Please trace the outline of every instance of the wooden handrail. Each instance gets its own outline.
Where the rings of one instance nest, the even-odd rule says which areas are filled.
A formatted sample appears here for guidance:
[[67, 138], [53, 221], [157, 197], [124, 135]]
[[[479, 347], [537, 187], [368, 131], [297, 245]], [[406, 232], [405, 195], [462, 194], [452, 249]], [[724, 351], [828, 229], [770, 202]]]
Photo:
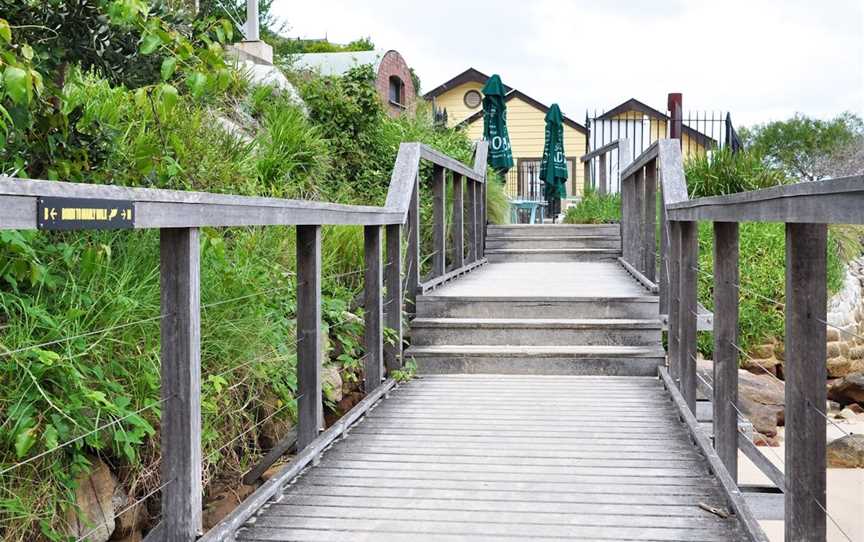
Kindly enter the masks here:
[[[580, 157], [580, 161], [583, 162], [585, 183], [587, 183], [591, 176], [593, 160], [597, 158], [599, 163], [598, 168], [599, 177], [595, 184], [599, 195], [605, 195], [609, 190], [607, 175], [606, 171], [607, 159], [613, 151], [618, 151], [618, 164], [622, 172], [631, 163], [632, 159], [631, 141], [627, 138], [621, 138], [606, 144]], [[619, 170], [619, 179], [624, 179]]]
[[[298, 407], [296, 459], [254, 494], [249, 503], [263, 503], [279, 490], [279, 486], [312, 461], [336, 434], [367, 411], [394, 384], [388, 374], [402, 367], [402, 312], [412, 310], [415, 296], [484, 264], [483, 252], [486, 221], [485, 192], [487, 144], [481, 141], [475, 145], [475, 161], [470, 167], [426, 145], [415, 143], [400, 144], [384, 207], [345, 205], [322, 202], [22, 179], [0, 176], [0, 229], [37, 229], [45, 218], [36, 215], [44, 198], [66, 198], [77, 217], [81, 209], [96, 206], [106, 213], [128, 208], [135, 217], [123, 225], [137, 229], [160, 229], [161, 346], [162, 444], [161, 478], [166, 481], [162, 496], [162, 522], [147, 536], [148, 541], [192, 542], [202, 534], [201, 370], [200, 365], [200, 276], [199, 227], [297, 225], [297, 387]], [[364, 294], [365, 321], [364, 358], [366, 399], [325, 433], [321, 397], [322, 332], [321, 297], [321, 226], [334, 224], [363, 226], [365, 263]], [[435, 269], [423, 283], [420, 276], [420, 161], [433, 163], [435, 202]], [[256, 511], [252, 505], [240, 507], [203, 538], [217, 541], [230, 534]], [[448, 232], [445, 196], [448, 185], [455, 190], [451, 212], [453, 223]], [[397, 341], [384, 346], [384, 327], [394, 330]], [[408, 236], [408, 258], [402, 258], [402, 235]], [[447, 267], [448, 237], [453, 237], [451, 265]], [[86, 229], [94, 224], [80, 221], [74, 229]], [[403, 274], [407, 291], [403, 305]], [[464, 241], [467, 230], [467, 255]]]
[[[782, 186], [721, 196], [689, 199], [679, 141], [666, 139], [655, 142], [622, 173], [622, 258], [637, 272], [652, 278], [659, 260], [661, 311], [668, 315], [668, 374], [663, 373], [664, 382], [675, 388], [678, 405], [695, 413], [696, 395], [696, 335], [698, 312], [696, 277], [698, 270], [697, 220], [714, 222], [714, 355], [713, 408], [715, 463], [726, 468], [720, 479], [728, 481], [737, 479], [737, 453], [741, 436], [738, 430], [738, 359], [739, 237], [738, 223], [748, 221], [786, 223], [786, 377], [785, 394], [786, 416], [786, 469], [781, 489], [785, 492], [785, 526], [787, 538], [821, 542], [826, 539], [824, 413], [819, 410], [826, 401], [826, 377], [825, 354], [827, 287], [827, 224], [864, 224], [864, 175]], [[656, 197], [660, 189], [661, 251], [655, 252]], [[751, 540], [764, 540], [764, 535], [750, 519], [745, 517]], [[739, 491], [729, 495], [730, 503], [740, 505]], [[655, 173], [659, 182], [655, 188], [648, 179]], [[777, 471], [769, 470], [769, 479], [777, 479]], [[752, 455], [755, 450], [746, 445], [745, 452]]]

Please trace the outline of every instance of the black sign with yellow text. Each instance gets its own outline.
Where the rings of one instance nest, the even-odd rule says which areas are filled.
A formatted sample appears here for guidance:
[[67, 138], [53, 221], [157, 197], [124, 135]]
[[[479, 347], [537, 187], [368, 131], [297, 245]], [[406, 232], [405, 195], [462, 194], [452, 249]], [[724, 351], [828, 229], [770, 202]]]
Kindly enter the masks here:
[[44, 230], [106, 230], [129, 229], [134, 228], [134, 202], [119, 200], [111, 200], [55, 197], [39, 197], [37, 208], [37, 228]]

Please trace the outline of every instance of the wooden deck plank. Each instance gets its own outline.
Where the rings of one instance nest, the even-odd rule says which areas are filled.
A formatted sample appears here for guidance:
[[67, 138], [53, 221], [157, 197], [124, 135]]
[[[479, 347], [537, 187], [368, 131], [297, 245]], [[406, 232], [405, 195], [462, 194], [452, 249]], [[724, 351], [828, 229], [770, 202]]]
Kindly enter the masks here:
[[[725, 501], [720, 485], [710, 473], [703, 456], [696, 452], [675, 410], [656, 379], [603, 377], [465, 376], [423, 378], [401, 386], [327, 451], [318, 466], [309, 469], [237, 533], [238, 541], [351, 540], [483, 541], [488, 540], [746, 540], [736, 518], [722, 519], [699, 508], [699, 502], [723, 508]], [[610, 401], [621, 413], [620, 420], [607, 418]]]

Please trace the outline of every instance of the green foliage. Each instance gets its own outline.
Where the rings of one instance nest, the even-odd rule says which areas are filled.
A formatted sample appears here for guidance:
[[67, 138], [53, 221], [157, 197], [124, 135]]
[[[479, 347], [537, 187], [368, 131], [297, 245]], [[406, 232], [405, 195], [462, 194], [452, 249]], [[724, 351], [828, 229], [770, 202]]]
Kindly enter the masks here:
[[[774, 339], [782, 340], [784, 336], [785, 260], [785, 229], [782, 223], [740, 223], [739, 230], [741, 287], [739, 291], [739, 344], [746, 350]], [[734, 154], [725, 149], [712, 153], [711, 157], [694, 157], [684, 164], [690, 198], [721, 195], [764, 188], [788, 182], [784, 174], [763, 162], [760, 156], [751, 150]], [[699, 227], [699, 263], [700, 273], [698, 277], [699, 302], [713, 311], [713, 237], [711, 223], [702, 223]], [[855, 244], [846, 242], [841, 229], [831, 229], [828, 266], [829, 290], [835, 290], [842, 280], [843, 262], [857, 254]], [[699, 334], [699, 349], [709, 357], [713, 351], [711, 334]]]
[[685, 172], [690, 198], [728, 194], [765, 188], [787, 183], [787, 180], [781, 172], [765, 165], [760, 156], [752, 152], [743, 152], [733, 153], [728, 147], [711, 153], [711, 157], [704, 155], [696, 155], [685, 162]]
[[[746, 222], [739, 225], [740, 258], [739, 263], [741, 286], [739, 290], [739, 344], [745, 351], [775, 339], [784, 340], [785, 266], [785, 226], [781, 223], [756, 223]], [[713, 231], [710, 223], [701, 223], [699, 227], [699, 269], [698, 282], [699, 302], [712, 311], [714, 306], [713, 291]], [[852, 257], [843, 239], [842, 231], [831, 229], [829, 233], [828, 268], [828, 291], [837, 291], [843, 279], [845, 261]], [[714, 352], [711, 334], [699, 334], [699, 350], [709, 357]], [[859, 247], [854, 257], [860, 253]]]
[[573, 224], [594, 224], [617, 223], [621, 221], [621, 199], [620, 194], [613, 194], [601, 195], [591, 188], [586, 188], [582, 199], [577, 205], [569, 207], [564, 217], [564, 223]]
[[847, 147], [860, 141], [864, 134], [864, 121], [857, 115], [846, 112], [830, 120], [814, 119], [798, 113], [789, 120], [771, 122], [743, 130], [741, 134], [747, 148], [758, 155], [764, 157], [766, 164], [779, 170], [789, 177], [796, 180], [816, 180], [824, 175], [819, 166], [820, 161]]
[[291, 55], [310, 53], [326, 53], [371, 51], [376, 49], [371, 37], [365, 37], [354, 40], [345, 45], [332, 43], [325, 39], [321, 40], [313, 39], [313, 40], [285, 38], [274, 34], [273, 36], [268, 36], [267, 41], [274, 47], [274, 57], [281, 59], [290, 58]]

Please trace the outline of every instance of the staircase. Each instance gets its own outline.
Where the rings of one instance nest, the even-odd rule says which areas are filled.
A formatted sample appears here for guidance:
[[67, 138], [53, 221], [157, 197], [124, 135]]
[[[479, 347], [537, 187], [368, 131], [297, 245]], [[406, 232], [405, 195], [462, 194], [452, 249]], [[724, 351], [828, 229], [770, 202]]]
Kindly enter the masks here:
[[615, 259], [619, 253], [620, 239], [617, 226], [524, 225], [489, 227], [486, 254], [493, 262], [429, 294], [417, 297], [417, 315], [411, 325], [411, 346], [404, 355], [414, 358], [420, 373], [433, 374], [458, 373], [618, 375], [655, 376], [665, 354], [661, 344], [661, 326], [657, 296], [647, 291], [626, 272]]
[[486, 257], [490, 263], [509, 262], [554, 262], [585, 261], [612, 261], [621, 255], [621, 245], [619, 224], [580, 225], [544, 224], [542, 225], [505, 225], [488, 227], [486, 247]]

